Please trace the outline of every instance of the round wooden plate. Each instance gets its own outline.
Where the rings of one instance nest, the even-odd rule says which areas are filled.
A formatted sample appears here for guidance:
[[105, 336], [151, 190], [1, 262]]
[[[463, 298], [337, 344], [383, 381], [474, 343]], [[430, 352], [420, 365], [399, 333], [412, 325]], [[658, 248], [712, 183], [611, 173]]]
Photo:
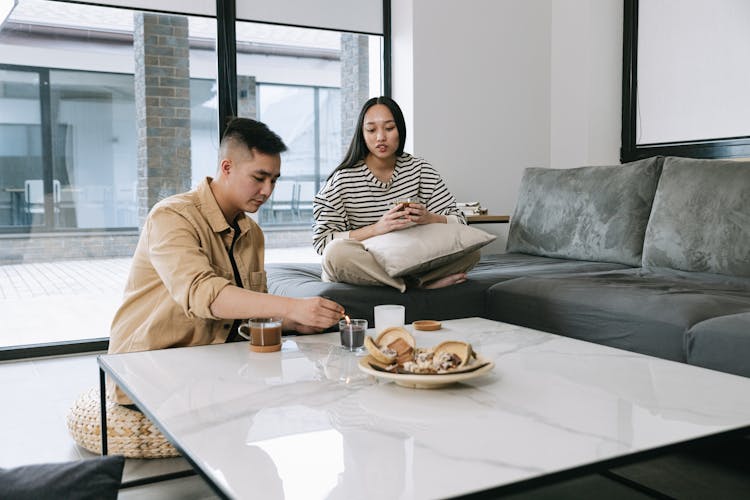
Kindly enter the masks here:
[[431, 320], [419, 320], [412, 323], [413, 327], [417, 330], [426, 331], [433, 331], [441, 329], [441, 324], [439, 321]]
[[364, 372], [384, 380], [392, 381], [401, 386], [418, 389], [434, 389], [441, 388], [454, 383], [468, 380], [482, 376], [493, 370], [495, 365], [493, 361], [480, 356], [472, 363], [477, 367], [472, 369], [471, 367], [462, 372], [439, 374], [403, 374], [386, 372], [373, 368], [372, 363], [376, 363], [370, 355], [359, 360], [359, 369]]

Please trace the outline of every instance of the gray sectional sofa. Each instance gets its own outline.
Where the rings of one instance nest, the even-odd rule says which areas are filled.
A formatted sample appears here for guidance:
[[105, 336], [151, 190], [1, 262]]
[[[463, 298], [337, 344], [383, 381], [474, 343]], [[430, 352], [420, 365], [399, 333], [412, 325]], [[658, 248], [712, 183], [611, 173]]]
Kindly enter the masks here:
[[343, 304], [352, 316], [372, 319], [375, 304], [394, 303], [406, 305], [407, 321], [481, 316], [611, 346], [750, 377], [750, 162], [669, 157], [647, 159], [623, 165], [591, 167], [561, 170], [531, 168], [525, 171], [504, 254], [484, 256], [464, 284], [439, 290], [410, 290], [403, 294], [385, 287], [368, 287], [321, 282], [319, 264], [267, 265], [269, 292], [291, 296], [326, 296]]

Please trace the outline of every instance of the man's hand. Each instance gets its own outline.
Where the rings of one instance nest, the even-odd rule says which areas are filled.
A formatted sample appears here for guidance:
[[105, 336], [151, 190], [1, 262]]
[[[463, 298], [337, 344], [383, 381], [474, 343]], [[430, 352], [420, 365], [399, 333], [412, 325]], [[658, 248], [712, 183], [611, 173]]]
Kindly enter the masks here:
[[290, 321], [285, 320], [282, 327], [284, 331], [291, 331], [295, 332], [299, 334], [310, 334], [321, 333], [324, 329], [319, 329], [303, 325]]
[[292, 299], [292, 304], [284, 320], [284, 329], [296, 330], [299, 333], [317, 333], [322, 331], [337, 323], [344, 316], [344, 308], [336, 302], [320, 297], [311, 297], [313, 298]]

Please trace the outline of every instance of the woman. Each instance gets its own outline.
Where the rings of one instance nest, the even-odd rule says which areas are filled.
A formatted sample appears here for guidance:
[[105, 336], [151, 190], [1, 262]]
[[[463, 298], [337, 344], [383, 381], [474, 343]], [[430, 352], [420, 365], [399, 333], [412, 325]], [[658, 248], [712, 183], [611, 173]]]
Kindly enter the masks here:
[[[438, 173], [430, 164], [403, 151], [406, 137], [405, 121], [398, 105], [389, 97], [377, 97], [366, 101], [359, 116], [355, 133], [345, 159], [332, 173], [314, 200], [314, 246], [317, 252], [323, 255], [323, 281], [392, 286], [403, 292], [407, 288], [404, 278], [391, 278], [366, 250], [361, 242], [368, 238], [407, 228], [416, 224], [443, 223], [465, 223], [465, 219]], [[429, 288], [438, 288], [466, 281], [466, 272], [474, 266], [480, 257], [478, 251], [456, 261], [418, 276], [408, 277], [409, 284]], [[413, 202], [406, 205], [394, 202], [408, 198]]]

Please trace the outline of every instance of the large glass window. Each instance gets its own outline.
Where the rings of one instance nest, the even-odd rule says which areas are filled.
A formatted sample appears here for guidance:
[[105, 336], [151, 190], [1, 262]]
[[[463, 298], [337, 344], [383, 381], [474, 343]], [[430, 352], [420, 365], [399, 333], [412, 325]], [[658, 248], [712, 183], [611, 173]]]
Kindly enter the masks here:
[[[148, 210], [162, 198], [188, 190], [216, 172], [218, 148], [217, 19], [172, 13], [143, 12], [76, 2], [44, 0], [20, 0], [0, 29], [0, 286], [0, 316], [13, 318], [0, 332], [0, 348], [105, 338], [122, 293], [133, 251]], [[266, 233], [266, 247], [311, 245], [312, 198], [344, 155], [362, 102], [383, 92], [383, 37], [337, 31], [237, 21], [237, 115], [263, 120], [284, 139], [290, 150], [282, 157], [282, 177], [272, 198], [257, 216]]]
[[138, 226], [136, 196], [137, 180], [136, 129], [133, 75], [56, 70], [50, 70], [50, 109], [53, 152], [52, 163], [54, 228], [111, 228], [134, 227]]
[[106, 337], [126, 280], [128, 264], [138, 238], [138, 229], [151, 206], [164, 197], [185, 191], [215, 171], [218, 145], [218, 113], [216, 107], [216, 19], [42, 0], [20, 0], [0, 31], [0, 239], [0, 315], [13, 318], [0, 333], [0, 347], [84, 340]]
[[[258, 220], [267, 232], [267, 239], [273, 244], [274, 237], [284, 232], [283, 241], [299, 241], [299, 245], [311, 245], [310, 227], [312, 220], [312, 200], [330, 173], [341, 160], [348, 146], [361, 105], [370, 97], [382, 94], [382, 37], [307, 28], [281, 26], [239, 21], [236, 25], [237, 37], [237, 70], [239, 77], [239, 115], [260, 119], [282, 137], [289, 149], [282, 156], [282, 175], [271, 198], [259, 211]], [[253, 93], [250, 88], [254, 82], [254, 104], [247, 103]]]
[[0, 143], [0, 184], [6, 203], [0, 206], [0, 226], [7, 228], [22, 227], [47, 230], [66, 228], [113, 228], [137, 226], [135, 198], [136, 170], [136, 133], [132, 75], [127, 75], [15, 66], [11, 69], [0, 70], [0, 80], [4, 90], [0, 96], [2, 139]]
[[18, 226], [29, 224], [34, 213], [44, 218], [44, 200], [42, 187], [39, 183], [43, 174], [40, 95], [40, 75], [38, 71], [4, 69], [0, 68], [0, 141], [0, 227]]
[[0, 233], [27, 234], [80, 230], [137, 229], [140, 220], [158, 199], [195, 185], [201, 176], [215, 167], [218, 115], [215, 104], [216, 96], [215, 20], [181, 15], [135, 12], [123, 9], [38, 0], [21, 0], [0, 31], [0, 127], [4, 132], [0, 141]]
[[297, 224], [310, 225], [312, 214], [312, 199], [341, 157], [341, 144], [340, 89], [270, 84], [259, 84], [258, 88], [259, 118], [283, 138], [289, 150], [284, 155], [282, 163], [282, 175], [277, 184], [271, 199], [261, 207], [259, 217], [262, 224], [267, 226]]

